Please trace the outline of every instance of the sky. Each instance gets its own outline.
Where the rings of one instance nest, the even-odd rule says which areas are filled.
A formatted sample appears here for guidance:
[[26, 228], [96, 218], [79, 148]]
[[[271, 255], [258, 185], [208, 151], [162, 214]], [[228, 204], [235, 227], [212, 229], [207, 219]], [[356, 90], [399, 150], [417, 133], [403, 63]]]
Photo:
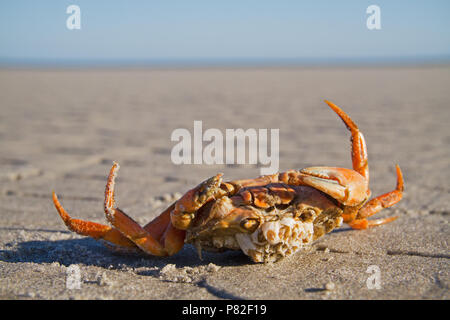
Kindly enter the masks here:
[[[54, 0], [3, 0], [0, 4], [0, 62], [64, 62], [89, 61], [117, 63], [127, 61], [245, 61], [338, 61], [422, 59], [437, 59], [441, 57], [450, 60], [450, 1], [446, 0], [366, 0], [266, 1], [232, 0], [148, 1]], [[67, 6], [79, 5], [81, 12], [81, 30], [70, 30], [65, 26], [70, 14], [66, 13]], [[365, 23], [370, 15], [365, 12], [370, 5], [380, 6], [381, 30], [369, 30]]]

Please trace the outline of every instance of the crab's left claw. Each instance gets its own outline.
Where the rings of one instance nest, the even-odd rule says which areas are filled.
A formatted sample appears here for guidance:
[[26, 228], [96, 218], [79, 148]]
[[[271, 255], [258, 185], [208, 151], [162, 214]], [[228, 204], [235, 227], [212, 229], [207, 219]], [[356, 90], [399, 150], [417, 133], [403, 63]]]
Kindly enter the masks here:
[[194, 217], [196, 211], [200, 209], [204, 204], [223, 195], [227, 192], [220, 188], [222, 181], [222, 174], [218, 174], [204, 181], [196, 187], [189, 191], [177, 201], [174, 209], [171, 213], [171, 221], [174, 227], [178, 229], [185, 230], [189, 228]]

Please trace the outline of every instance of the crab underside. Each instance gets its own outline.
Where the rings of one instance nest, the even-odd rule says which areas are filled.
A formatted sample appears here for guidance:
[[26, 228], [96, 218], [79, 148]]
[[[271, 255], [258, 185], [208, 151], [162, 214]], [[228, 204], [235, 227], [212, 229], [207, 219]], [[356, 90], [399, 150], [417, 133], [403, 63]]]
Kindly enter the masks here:
[[[289, 204], [272, 206], [266, 209], [248, 205], [241, 208], [245, 211], [251, 211], [259, 217], [257, 226], [253, 226], [254, 230], [243, 230], [229, 225], [225, 228], [218, 227], [220, 220], [214, 219], [187, 230], [185, 242], [193, 244], [197, 248], [200, 258], [202, 249], [208, 251], [241, 250], [255, 262], [274, 262], [292, 254], [309, 245], [316, 239], [342, 225], [342, 209], [332, 206], [334, 201], [320, 192], [310, 187], [292, 187], [280, 185], [286, 189], [297, 193], [294, 200]], [[214, 215], [213, 211], [225, 206], [224, 203], [230, 205], [232, 201], [227, 196], [216, 201], [212, 206], [207, 206], [202, 210]], [[304, 200], [310, 198], [313, 193], [315, 197], [321, 197], [331, 205], [327, 208], [314, 207]], [[197, 216], [201, 219], [203, 212], [199, 212]], [[265, 187], [269, 191], [270, 185]]]
[[222, 174], [211, 177], [186, 193], [149, 223], [143, 227], [115, 206], [114, 187], [119, 164], [114, 163], [110, 171], [105, 191], [104, 212], [110, 226], [92, 222], [71, 218], [61, 205], [55, 193], [53, 193], [53, 202], [59, 214], [68, 228], [76, 233], [104, 241], [109, 246], [121, 251], [136, 250], [155, 256], [163, 256], [172, 255], [180, 251], [185, 243], [191, 243], [196, 246], [200, 255], [202, 249], [215, 251], [232, 250], [241, 250], [255, 262], [265, 262], [276, 261], [294, 253], [345, 222], [353, 229], [365, 229], [394, 221], [396, 217], [369, 220], [368, 218], [385, 208], [392, 206], [403, 198], [403, 177], [399, 166], [396, 167], [397, 179], [396, 189], [370, 200], [368, 157], [364, 137], [356, 125], [344, 111], [332, 103], [326, 101], [331, 108], [343, 121], [351, 133], [351, 152], [353, 169], [330, 167], [311, 167], [300, 170], [293, 170], [251, 179], [222, 182]]

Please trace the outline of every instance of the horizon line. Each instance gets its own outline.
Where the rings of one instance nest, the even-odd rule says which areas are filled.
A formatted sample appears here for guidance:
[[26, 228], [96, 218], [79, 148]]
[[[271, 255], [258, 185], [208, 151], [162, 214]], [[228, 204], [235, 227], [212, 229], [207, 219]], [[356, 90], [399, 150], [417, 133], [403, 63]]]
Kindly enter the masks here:
[[93, 58], [26, 58], [0, 57], [0, 68], [128, 68], [144, 67], [151, 68], [155, 67], [172, 68], [215, 67], [310, 67], [371, 66], [400, 66], [423, 65], [445, 65], [450, 64], [450, 54], [445, 54], [441, 55], [396, 56], [372, 56], [350, 57], [273, 57], [269, 58], [257, 57], [225, 57], [213, 58], [209, 57], [197, 58], [122, 58], [118, 59], [112, 58], [105, 59]]

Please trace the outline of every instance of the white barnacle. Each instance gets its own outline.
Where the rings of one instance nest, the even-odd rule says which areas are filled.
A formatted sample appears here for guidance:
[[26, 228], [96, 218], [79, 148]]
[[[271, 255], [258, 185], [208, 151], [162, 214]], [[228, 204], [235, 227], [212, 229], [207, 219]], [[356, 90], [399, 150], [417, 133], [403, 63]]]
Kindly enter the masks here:
[[280, 241], [279, 235], [280, 229], [280, 222], [279, 220], [277, 221], [273, 221], [264, 223], [261, 227], [261, 230], [264, 236], [264, 237], [269, 243], [270, 244], [274, 245], [279, 243]]
[[242, 251], [256, 262], [270, 262], [278, 260], [283, 257], [293, 254], [305, 245], [310, 243], [313, 238], [314, 231], [312, 222], [304, 222], [297, 220], [292, 217], [284, 217], [275, 221], [269, 221], [262, 224], [254, 233], [250, 234], [239, 233], [234, 236]]

